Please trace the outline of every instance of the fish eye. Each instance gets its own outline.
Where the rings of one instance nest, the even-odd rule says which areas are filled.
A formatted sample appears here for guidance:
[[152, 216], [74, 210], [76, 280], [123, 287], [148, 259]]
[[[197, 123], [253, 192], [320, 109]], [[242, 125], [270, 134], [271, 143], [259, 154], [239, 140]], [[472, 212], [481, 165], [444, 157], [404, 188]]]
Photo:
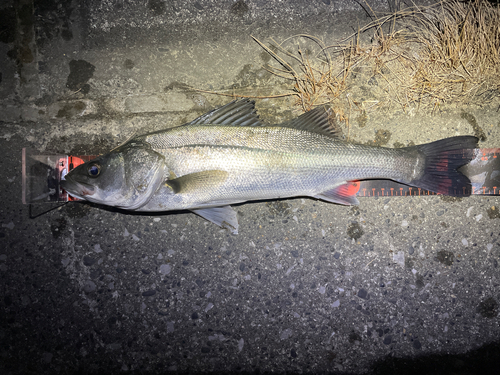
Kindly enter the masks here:
[[88, 172], [89, 177], [95, 177], [99, 176], [101, 168], [102, 167], [98, 164], [91, 164], [88, 168], [87, 172]]

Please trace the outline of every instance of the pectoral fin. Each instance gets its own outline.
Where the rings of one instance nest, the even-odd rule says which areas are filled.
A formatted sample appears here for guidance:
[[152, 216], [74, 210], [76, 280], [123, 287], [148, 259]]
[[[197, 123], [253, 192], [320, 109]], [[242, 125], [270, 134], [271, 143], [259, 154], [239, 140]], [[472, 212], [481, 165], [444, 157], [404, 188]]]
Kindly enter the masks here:
[[191, 211], [221, 227], [230, 230], [234, 234], [238, 234], [238, 224], [237, 213], [228, 205], [226, 206], [216, 207], [195, 209], [191, 210]]
[[359, 189], [359, 181], [348, 181], [330, 190], [321, 193], [313, 197], [324, 200], [330, 202], [345, 205], [358, 205], [359, 203], [358, 199], [356, 198], [356, 194]]
[[228, 176], [228, 172], [217, 170], [211, 170], [209, 171], [198, 172], [189, 174], [176, 178], [167, 180], [166, 184], [171, 187], [175, 194], [186, 194], [200, 192], [205, 192], [209, 189], [217, 188], [225, 182]]

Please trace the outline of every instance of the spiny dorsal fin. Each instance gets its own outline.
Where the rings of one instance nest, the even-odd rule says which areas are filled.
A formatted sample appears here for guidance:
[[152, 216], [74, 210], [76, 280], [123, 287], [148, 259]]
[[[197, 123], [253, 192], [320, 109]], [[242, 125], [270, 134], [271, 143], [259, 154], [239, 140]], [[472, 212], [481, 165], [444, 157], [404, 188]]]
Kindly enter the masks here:
[[342, 136], [341, 129], [339, 128], [335, 128], [330, 125], [329, 118], [332, 113], [331, 109], [327, 109], [326, 107], [320, 106], [309, 111], [292, 120], [280, 124], [274, 125], [280, 127], [284, 127], [307, 131], [324, 135], [326, 136], [338, 138]]
[[247, 99], [243, 100], [235, 100], [219, 108], [213, 110], [199, 117], [186, 125], [215, 125], [238, 126], [265, 126], [260, 120], [255, 110], [255, 102]]

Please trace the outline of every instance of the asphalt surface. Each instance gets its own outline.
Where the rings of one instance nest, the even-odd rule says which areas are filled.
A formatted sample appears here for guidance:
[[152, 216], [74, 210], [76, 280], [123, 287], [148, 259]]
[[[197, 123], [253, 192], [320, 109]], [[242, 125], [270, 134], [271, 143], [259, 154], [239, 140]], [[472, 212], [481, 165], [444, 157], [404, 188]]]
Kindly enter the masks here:
[[[272, 38], [281, 41], [295, 34], [311, 34], [327, 40], [341, 40], [367, 21], [366, 13], [355, 1], [136, 1], [4, 1], [0, 6], [0, 163], [2, 174], [0, 194], [0, 373], [5, 374], [56, 373], [263, 373], [494, 374], [500, 362], [499, 318], [500, 198], [481, 196], [456, 199], [436, 196], [361, 198], [358, 207], [346, 207], [304, 198], [236, 205], [239, 217], [239, 235], [233, 235], [191, 213], [137, 214], [84, 203], [22, 205], [21, 198], [21, 148], [75, 155], [104, 153], [134, 134], [179, 125], [232, 99], [196, 92], [189, 88], [266, 95], [286, 89], [290, 84], [271, 76], [261, 67], [270, 59], [250, 35], [267, 42]], [[374, 113], [351, 129], [351, 137], [358, 142], [373, 141], [382, 130], [386, 145], [420, 143], [460, 134], [485, 134], [480, 147], [500, 147], [500, 125], [496, 106], [447, 107], [435, 114]], [[256, 101], [263, 120], [274, 124], [301, 113], [290, 99]], [[370, 2], [372, 8], [388, 11], [385, 2]]]

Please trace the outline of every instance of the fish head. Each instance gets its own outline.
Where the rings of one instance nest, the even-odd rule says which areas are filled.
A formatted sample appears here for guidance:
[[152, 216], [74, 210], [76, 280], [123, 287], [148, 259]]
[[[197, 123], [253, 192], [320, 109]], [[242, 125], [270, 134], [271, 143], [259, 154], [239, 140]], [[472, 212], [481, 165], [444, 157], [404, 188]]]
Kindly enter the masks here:
[[131, 210], [135, 210], [146, 204], [151, 197], [159, 187], [164, 178], [164, 171], [165, 161], [162, 155], [152, 150], [149, 146], [142, 143], [130, 142], [110, 152], [76, 167], [66, 175], [61, 183], [62, 188], [68, 192], [71, 196], [95, 203]]

